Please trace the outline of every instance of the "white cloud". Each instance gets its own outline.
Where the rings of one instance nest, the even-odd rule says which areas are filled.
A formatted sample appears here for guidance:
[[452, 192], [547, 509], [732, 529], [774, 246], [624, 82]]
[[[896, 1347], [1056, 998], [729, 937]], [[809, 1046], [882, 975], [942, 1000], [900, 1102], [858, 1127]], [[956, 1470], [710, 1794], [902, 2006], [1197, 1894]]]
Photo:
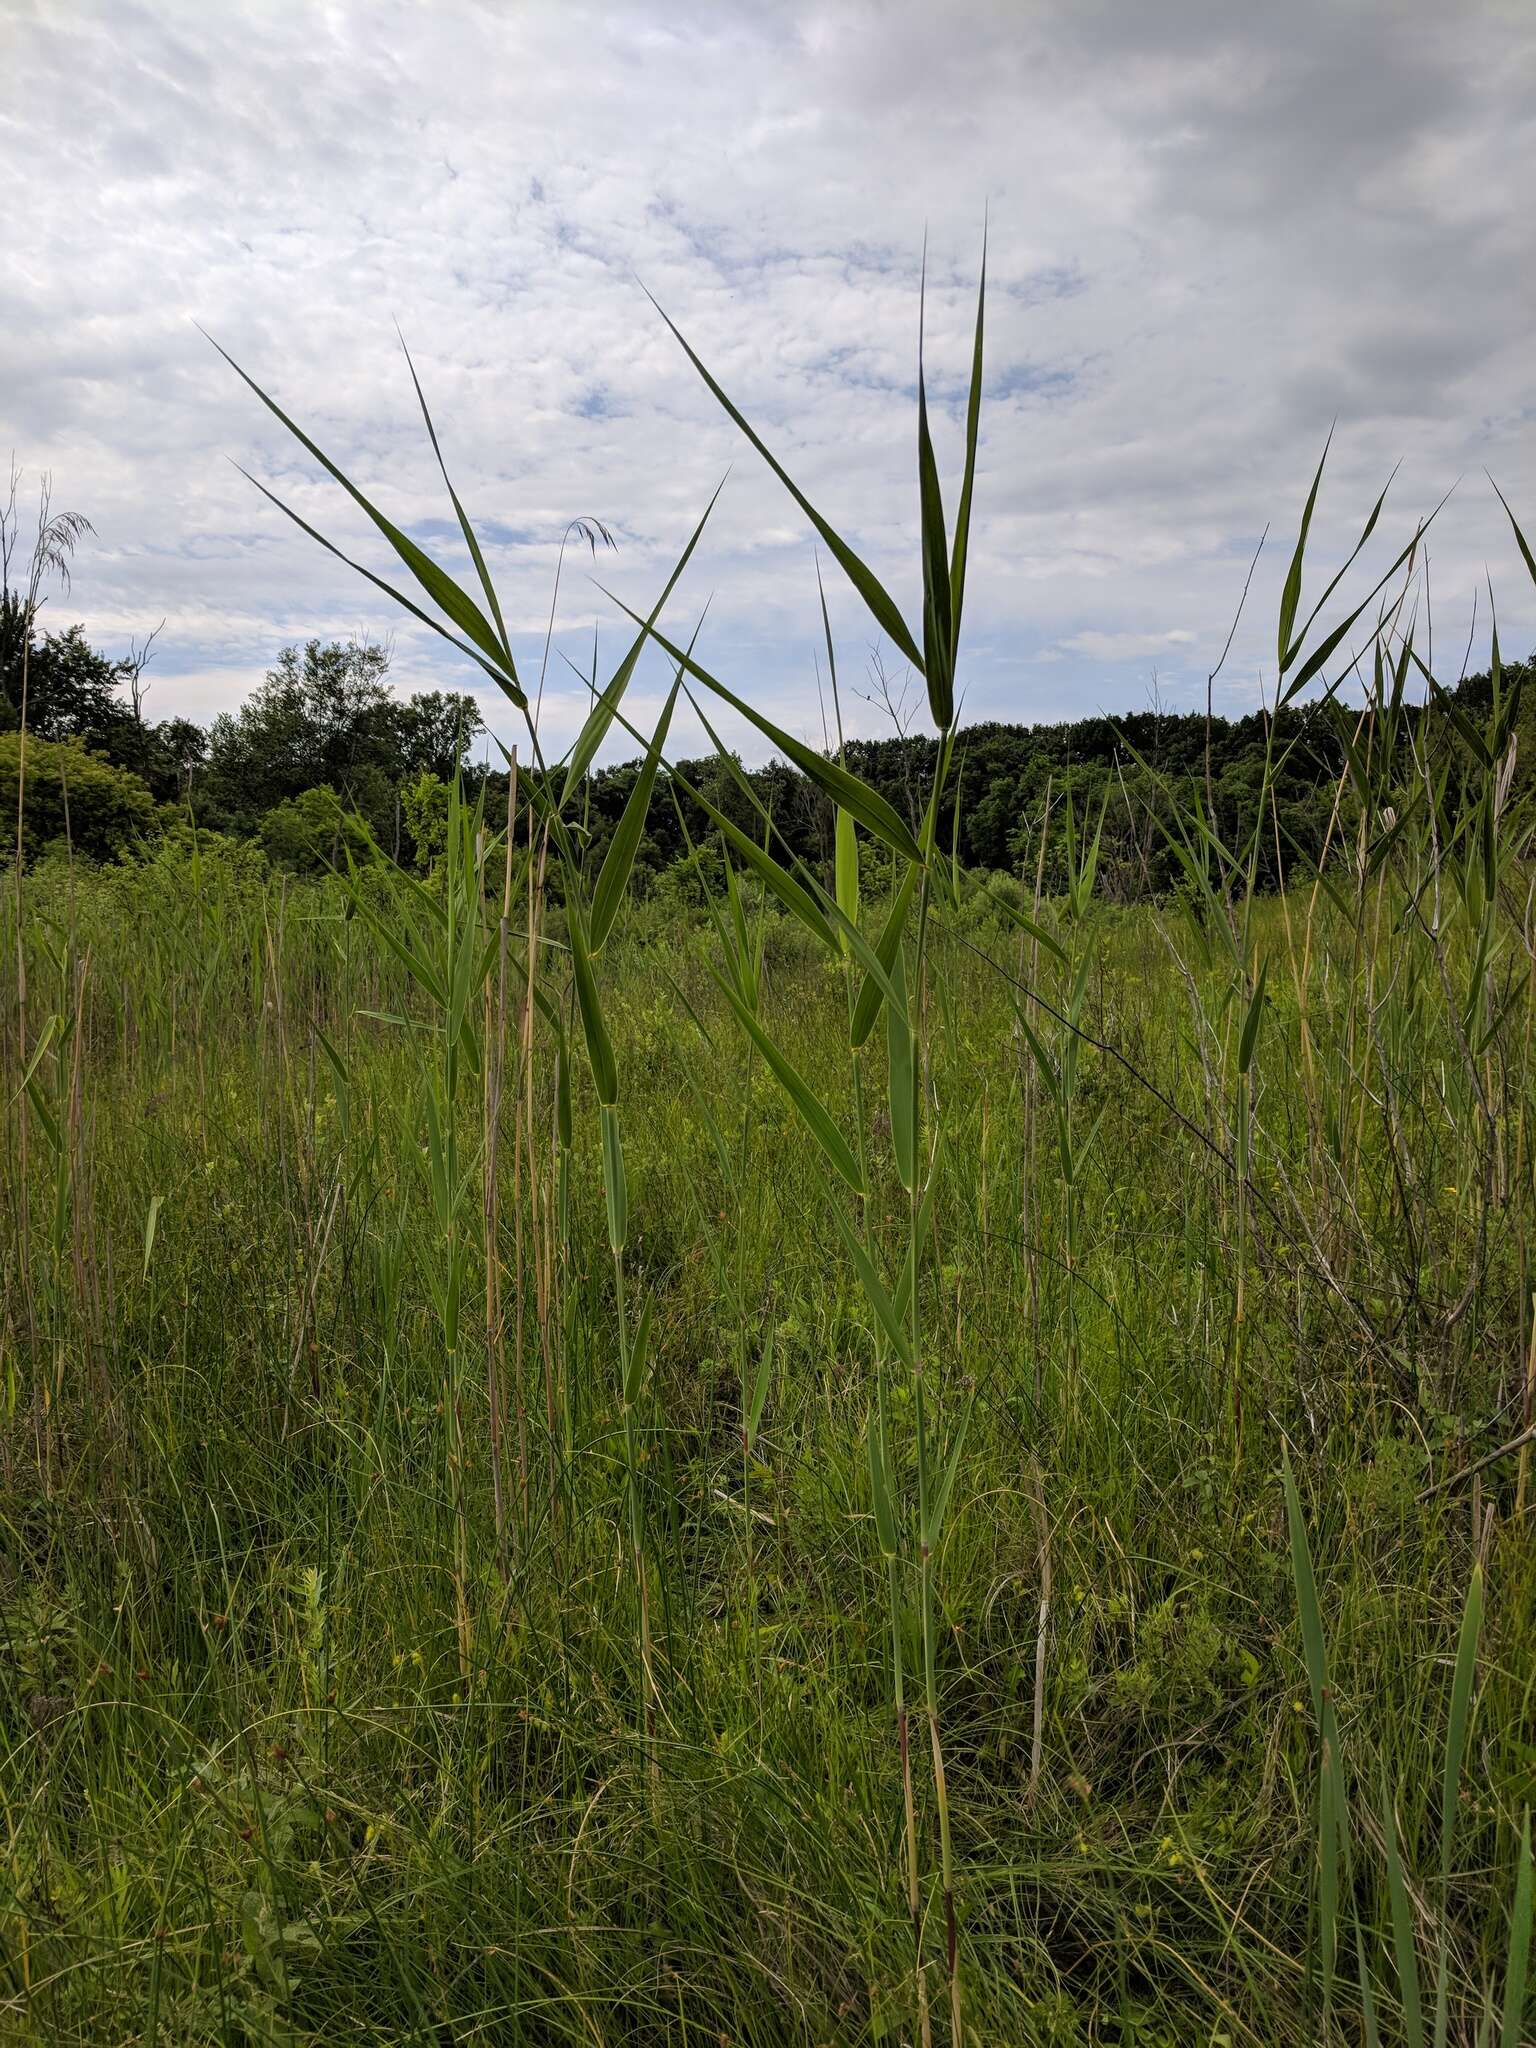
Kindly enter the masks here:
[[1088, 629], [1071, 635], [1060, 641], [1060, 649], [1065, 653], [1081, 655], [1093, 661], [1107, 663], [1173, 661], [1183, 663], [1186, 651], [1196, 647], [1198, 635], [1187, 629], [1173, 629], [1159, 634], [1133, 630], [1110, 632]]
[[[1433, 592], [1448, 644], [1487, 562], [1512, 651], [1536, 637], [1536, 608], [1482, 467], [1536, 520], [1529, 190], [1536, 181], [1536, 16], [1496, 5], [1305, 5], [1277, 13], [1183, 0], [1162, 6], [678, 5], [296, 4], [9, 0], [0, 122], [8, 230], [0, 242], [0, 446], [54, 473], [57, 502], [91, 514], [101, 539], [80, 559], [71, 609], [110, 647], [166, 616], [153, 709], [206, 716], [239, 696], [286, 640], [362, 627], [397, 633], [397, 681], [472, 683], [433, 640], [283, 521], [228, 464], [230, 454], [376, 568], [386, 566], [364, 523], [221, 364], [192, 324], [201, 320], [399, 520], [418, 529], [447, 512], [392, 332], [397, 316], [415, 353], [461, 494], [481, 522], [524, 666], [537, 673], [559, 536], [576, 513], [603, 518], [621, 545], [597, 570], [629, 603], [648, 604], [728, 462], [733, 473], [671, 616], [684, 627], [711, 598], [705, 659], [790, 727], [820, 737], [811, 538], [791, 502], [711, 402], [637, 284], [654, 290], [818, 504], [917, 614], [912, 394], [919, 258], [928, 229], [928, 350], [951, 503], [982, 205], [991, 207], [988, 387], [968, 608], [967, 715], [1041, 717], [1141, 701], [1153, 665], [1203, 674], [1220, 649], [1259, 529], [1276, 523], [1226, 675], [1251, 696], [1273, 659], [1273, 613], [1297, 512], [1330, 420], [1340, 422], [1314, 538], [1318, 564], [1344, 553], [1393, 461], [1405, 460], [1372, 559], [1384, 566], [1415, 517], [1464, 476], [1432, 536]], [[613, 657], [623, 622], [568, 552], [557, 643], [585, 665], [594, 619]], [[843, 669], [856, 675], [873, 630], [854, 600], [832, 588]], [[569, 669], [549, 673], [551, 732], [580, 714]]]

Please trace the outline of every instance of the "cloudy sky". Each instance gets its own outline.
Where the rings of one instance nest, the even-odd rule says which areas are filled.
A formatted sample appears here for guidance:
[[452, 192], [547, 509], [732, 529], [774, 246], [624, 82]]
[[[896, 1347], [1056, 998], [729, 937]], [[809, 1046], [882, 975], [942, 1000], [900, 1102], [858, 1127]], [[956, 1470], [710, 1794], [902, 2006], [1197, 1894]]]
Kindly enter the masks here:
[[[396, 686], [475, 685], [476, 675], [283, 520], [230, 465], [232, 456], [375, 568], [387, 566], [365, 523], [217, 359], [200, 322], [403, 524], [456, 567], [444, 500], [394, 334], [397, 319], [415, 355], [460, 493], [482, 529], [524, 670], [537, 677], [560, 537], [575, 516], [601, 519], [619, 545], [594, 568], [628, 603], [647, 608], [720, 476], [730, 480], [668, 618], [685, 633], [708, 602], [702, 656], [785, 725], [819, 739], [815, 558], [806, 521], [711, 400], [643, 293], [654, 292], [817, 504], [918, 616], [914, 392], [920, 259], [928, 241], [928, 354], [941, 466], [954, 479], [983, 213], [991, 215], [986, 398], [962, 679], [966, 717], [1048, 719], [1145, 705], [1201, 703], [1255, 543], [1273, 527], [1217, 701], [1235, 711], [1273, 683], [1276, 598], [1313, 463], [1337, 418], [1310, 589], [1347, 547], [1394, 462], [1402, 464], [1371, 559], [1381, 568], [1448, 487], [1428, 561], [1438, 667], [1459, 668], [1476, 585], [1491, 572], [1507, 651], [1536, 643], [1536, 604], [1483, 471], [1491, 469], [1536, 538], [1536, 7], [1490, 4], [1232, 6], [1229, 0], [1040, 4], [550, 4], [0, 0], [0, 446], [97, 526], [54, 621], [78, 618], [114, 653], [165, 617], [149, 712], [207, 717], [239, 701], [284, 644], [315, 634], [394, 633]], [[567, 551], [554, 643], [576, 662], [618, 658], [624, 626], [583, 551]], [[843, 680], [862, 684], [875, 630], [850, 594], [830, 588]], [[581, 690], [557, 652], [547, 681], [546, 736], [563, 746], [582, 713]], [[884, 714], [850, 697], [847, 723], [880, 731]]]

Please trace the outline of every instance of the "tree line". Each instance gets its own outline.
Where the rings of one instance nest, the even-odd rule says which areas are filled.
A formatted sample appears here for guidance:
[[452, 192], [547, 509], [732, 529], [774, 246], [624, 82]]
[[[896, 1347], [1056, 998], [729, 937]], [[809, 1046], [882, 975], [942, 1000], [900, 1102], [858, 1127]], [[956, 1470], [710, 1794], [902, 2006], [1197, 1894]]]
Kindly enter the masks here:
[[[429, 866], [453, 775], [484, 785], [491, 816], [505, 803], [506, 772], [471, 761], [482, 724], [473, 696], [440, 690], [399, 697], [389, 688], [389, 648], [362, 640], [314, 640], [284, 649], [251, 697], [204, 728], [184, 718], [148, 719], [146, 669], [153, 645], [115, 660], [91, 646], [80, 626], [42, 634], [14, 591], [0, 598], [0, 798], [14, 817], [24, 666], [28, 746], [25, 854], [65, 841], [88, 858], [118, 855], [148, 834], [186, 824], [258, 845], [272, 863], [300, 872], [321, 870], [369, 839], [408, 865]], [[1331, 836], [1342, 839], [1335, 803], [1348, 746], [1363, 714], [1337, 700], [1232, 719], [1160, 709], [1029, 726], [992, 720], [964, 729], [940, 821], [942, 843], [967, 869], [1009, 873], [1051, 890], [1062, 878], [1067, 832], [1103, 817], [1102, 870], [1110, 892], [1125, 898], [1164, 891], [1178, 880], [1179, 860], [1165, 823], [1197, 795], [1217, 837], [1232, 846], [1252, 830], [1267, 755], [1274, 764], [1260, 856], [1260, 881], [1272, 887], [1294, 868], [1315, 869]], [[719, 755], [678, 762], [658, 776], [635, 869], [641, 891], [662, 883], [687, 895], [719, 857], [711, 809], [759, 836], [768, 813], [781, 851], [829, 872], [835, 823], [826, 801], [802, 773], [780, 760], [753, 769]], [[902, 733], [846, 742], [846, 764], [916, 823], [926, 803], [937, 751], [932, 738]], [[641, 769], [638, 757], [590, 773], [580, 820], [590, 859], [598, 863]], [[1493, 684], [1487, 672], [1463, 679], [1448, 700], [1475, 715], [1485, 709]], [[1415, 751], [1424, 713], [1406, 722], [1405, 778], [1438, 772]], [[1536, 763], [1536, 733], [1517, 762], [1517, 789]], [[1506, 684], [1521, 684], [1527, 665], [1505, 665]]]

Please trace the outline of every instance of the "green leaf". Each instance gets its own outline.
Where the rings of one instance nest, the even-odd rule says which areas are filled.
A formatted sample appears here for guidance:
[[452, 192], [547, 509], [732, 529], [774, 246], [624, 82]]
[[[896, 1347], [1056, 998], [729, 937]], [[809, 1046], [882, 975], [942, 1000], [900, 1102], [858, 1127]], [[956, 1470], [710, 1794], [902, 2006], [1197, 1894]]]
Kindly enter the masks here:
[[835, 957], [841, 941], [811, 895], [788, 871], [675, 770], [672, 778], [677, 787], [703, 809], [741, 859], [752, 868], [767, 889], [816, 937], [822, 946]]
[[927, 1187], [918, 1211], [915, 1232], [910, 1242], [909, 1255], [903, 1262], [893, 1304], [898, 1318], [905, 1319], [909, 1307], [914, 1265], [920, 1263], [928, 1241], [940, 1183], [939, 1165], [944, 1153], [944, 1132], [941, 1124], [937, 1131], [934, 1154], [930, 1163]]
[[1459, 1809], [1459, 1787], [1469, 1723], [1483, 1606], [1483, 1577], [1481, 1563], [1474, 1563], [1463, 1612], [1450, 1703], [1442, 1794], [1441, 1833], [1441, 1880], [1449, 1882], [1456, 1822]]
[[952, 667], [957, 664], [967, 562], [982, 390], [984, 307], [986, 275], [986, 234], [984, 229], [982, 257], [974, 337], [972, 366], [967, 408], [965, 460], [962, 487], [957, 509], [950, 573], [952, 616]]
[[1412, 1909], [1400, 1855], [1397, 1818], [1384, 1778], [1381, 1787], [1381, 1810], [1387, 1857], [1394, 1953], [1406, 2048], [1424, 2048], [1424, 2032], [1418, 1968], [1414, 1938]]
[[623, 1372], [622, 1397], [626, 1408], [633, 1407], [643, 1391], [647, 1368], [653, 1305], [653, 1296], [647, 1292], [631, 1338]]
[[1261, 1021], [1268, 968], [1267, 956], [1262, 964], [1241, 1032], [1238, 1053], [1238, 1071], [1241, 1076], [1248, 1073], [1254, 1055]]
[[[751, 723], [830, 797], [832, 802], [847, 809], [883, 843], [907, 859], [921, 863], [922, 854], [913, 836], [890, 804], [882, 796], [838, 764], [831, 762], [775, 725], [728, 688], [652, 625], [645, 628], [675, 661]], [[603, 592], [638, 623], [638, 616], [607, 590]]]
[[[874, 949], [876, 957], [888, 976], [892, 973], [900, 950], [905, 925], [920, 870], [915, 864], [908, 869], [887, 916], [886, 922]], [[879, 1011], [883, 992], [874, 977], [867, 974], [856, 1002], [850, 1033], [851, 1048], [857, 1050], [865, 1044]]]
[[471, 598], [434, 560], [370, 502], [342, 471], [210, 335], [210, 343], [270, 411], [345, 490], [381, 532], [427, 594], [505, 678], [517, 688], [517, 680], [495, 630]]
[[[858, 925], [860, 904], [859, 861], [856, 823], [851, 813], [840, 807], [836, 813], [834, 878], [836, 902], [841, 913], [850, 924]], [[842, 939], [843, 950], [847, 953], [847, 940]]]
[[573, 1121], [570, 1074], [571, 1058], [569, 1042], [562, 1027], [557, 1043], [556, 1059], [557, 1139], [562, 1150], [569, 1151], [573, 1142]]
[[[893, 1151], [899, 1178], [909, 1194], [915, 1189], [917, 1170], [917, 1095], [913, 1029], [905, 1007], [886, 1002], [888, 1073], [888, 1097]], [[904, 995], [905, 969], [899, 953], [891, 971]]]
[[600, 950], [613, 924], [622, 901], [645, 826], [660, 759], [681, 682], [680, 676], [670, 691], [639, 774], [608, 847], [593, 893], [590, 920], [590, 942], [593, 953]]
[[930, 1552], [937, 1548], [942, 1533], [946, 1512], [958, 1471], [970, 1422], [971, 1410], [968, 1406], [957, 1431], [947, 1460], [930, 1500], [927, 1528], [924, 1533], [924, 1544]]
[[813, 507], [702, 362], [673, 321], [652, 296], [652, 302], [714, 397], [783, 483], [821, 537], [879, 625], [906, 659], [921, 672], [924, 662], [896, 604], [877, 578]]
[[558, 809], [564, 810], [608, 732], [634, 672], [644, 643], [687, 565], [722, 490], [724, 479], [717, 487], [647, 620], [639, 622], [637, 614], [628, 614], [641, 628], [601, 696], [596, 700], [571, 751]]
[[1277, 658], [1281, 675], [1289, 665], [1288, 653], [1295, 616], [1298, 608], [1307, 538], [1332, 437], [1331, 428], [1304, 508], [1297, 542], [1282, 593], [1279, 617]]
[[526, 698], [518, 685], [507, 675], [502, 662], [493, 663], [390, 583], [351, 557], [305, 520], [257, 478], [238, 464], [237, 469], [264, 497], [314, 541], [355, 573], [361, 575], [400, 607], [436, 633], [485, 672], [517, 709], [526, 708]]
[[1413, 538], [1404, 548], [1374, 588], [1346, 619], [1327, 636], [1287, 685], [1279, 700], [1279, 708], [1285, 708], [1325, 664], [1343, 639], [1395, 574], [1417, 550], [1429, 522], [1427, 521], [1417, 529]]
[[1490, 481], [1509, 519], [1520, 552], [1533, 582], [1536, 583], [1536, 559], [1503, 493], [1490, 477]]
[[1528, 1811], [1524, 1819], [1506, 1962], [1500, 2048], [1521, 2048], [1526, 1984], [1532, 1936], [1532, 1852], [1530, 1818]]
[[861, 1196], [865, 1190], [859, 1164], [833, 1119], [801, 1076], [775, 1044], [735, 990], [716, 970], [713, 975], [745, 1030], [751, 1038], [827, 1157], [850, 1187]]
[[1282, 672], [1295, 658], [1317, 618], [1333, 593], [1367, 544], [1378, 522], [1386, 497], [1397, 472], [1395, 468], [1378, 498], [1352, 551], [1330, 581], [1287, 650], [1282, 667]]
[[923, 603], [924, 665], [931, 715], [942, 732], [947, 732], [954, 720], [953, 677], [954, 633], [948, 548], [940, 487], [928, 421], [920, 326], [918, 377], [918, 459], [924, 599]]
[[397, 330], [435, 456], [490, 611], [509, 673], [515, 677], [515, 669], [509, 640], [496, 592], [477, 537], [451, 481], [414, 363], [397, 322]]
[[600, 1104], [610, 1106], [618, 1101], [617, 1070], [611, 1042], [602, 1013], [574, 877], [567, 875], [567, 911], [576, 998], [582, 1021], [590, 1066]]
[[25, 1082], [25, 1091], [43, 1127], [51, 1149], [56, 1157], [62, 1157], [64, 1150], [62, 1133], [57, 1119], [34, 1079], [30, 1078]]
[[879, 1326], [890, 1342], [897, 1356], [909, 1370], [915, 1370], [915, 1361], [909, 1337], [897, 1308], [879, 1275], [867, 1250], [854, 1227], [836, 1201], [829, 1199], [829, 1206]]
[[898, 1530], [888, 1475], [888, 1466], [878, 1412], [871, 1411], [867, 1432], [867, 1446], [873, 1508], [878, 1542], [883, 1555], [888, 1559], [896, 1558], [899, 1546]]
[[1031, 917], [999, 895], [989, 894], [988, 901], [1003, 913], [1005, 917], [1043, 947], [1064, 965], [1069, 964], [1067, 952], [1052, 935]]

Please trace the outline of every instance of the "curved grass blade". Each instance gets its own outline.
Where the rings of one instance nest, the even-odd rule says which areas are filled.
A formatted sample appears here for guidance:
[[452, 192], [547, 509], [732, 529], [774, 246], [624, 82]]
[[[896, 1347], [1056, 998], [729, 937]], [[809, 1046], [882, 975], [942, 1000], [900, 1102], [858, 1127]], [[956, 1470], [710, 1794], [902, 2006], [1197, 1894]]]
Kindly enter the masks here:
[[467, 593], [407, 535], [373, 505], [351, 480], [210, 335], [206, 337], [260, 400], [352, 498], [377, 527], [434, 602], [494, 664], [501, 665], [507, 660], [493, 627]]
[[714, 977], [746, 1032], [752, 1039], [809, 1130], [840, 1175], [857, 1194], [866, 1192], [859, 1164], [832, 1117], [726, 979], [713, 969]]
[[1263, 1013], [1263, 1005], [1269, 963], [1267, 956], [1262, 964], [1242, 1028], [1238, 1053], [1238, 1073], [1246, 1076], [1252, 1063]]
[[613, 924], [624, 895], [646, 823], [660, 759], [681, 682], [680, 676], [669, 694], [638, 777], [607, 850], [593, 892], [588, 936], [593, 953], [600, 950]]
[[957, 662], [967, 563], [982, 388], [984, 311], [987, 251], [987, 236], [984, 228], [971, 375], [967, 408], [965, 461], [961, 491], [957, 509], [950, 570], [952, 618], [952, 666]]
[[867, 1446], [873, 1508], [879, 1546], [885, 1559], [893, 1559], [898, 1555], [899, 1539], [887, 1469], [887, 1462], [878, 1412], [872, 1410], [867, 1427]]
[[931, 715], [942, 732], [947, 732], [954, 719], [953, 682], [954, 638], [948, 548], [940, 487], [928, 420], [920, 317], [920, 334], [918, 372], [918, 460], [923, 588], [924, 667]]
[[[885, 1005], [887, 1031], [889, 1110], [892, 1145], [897, 1171], [903, 1187], [911, 1194], [916, 1187], [917, 1121], [916, 1065], [912, 1028], [904, 1000], [900, 1009], [888, 999]], [[905, 971], [899, 952], [891, 971], [897, 991], [905, 995]]]
[[1277, 657], [1282, 675], [1289, 664], [1287, 651], [1291, 643], [1291, 635], [1299, 600], [1306, 544], [1324, 469], [1331, 444], [1333, 430], [1331, 427], [1305, 505], [1296, 545], [1283, 588], [1280, 608], [1277, 642]]
[[509, 671], [516, 674], [509, 640], [495, 589], [477, 537], [451, 481], [419, 378], [403, 335], [397, 323], [397, 334], [405, 357], [435, 456], [477, 574], [504, 653]]
[[[915, 839], [890, 804], [882, 796], [838, 764], [830, 761], [774, 724], [697, 663], [691, 654], [676, 646], [653, 623], [645, 622], [644, 629], [676, 662], [752, 724], [829, 796], [833, 803], [845, 807], [881, 841], [908, 860], [922, 863], [922, 854]], [[608, 591], [603, 592], [637, 623], [643, 623], [628, 606]]]
[[840, 1206], [829, 1194], [829, 1206], [877, 1322], [900, 1360], [910, 1371], [915, 1365], [910, 1339], [897, 1308], [879, 1275], [868, 1252]]
[[949, 1502], [958, 1472], [971, 1419], [971, 1409], [969, 1404], [957, 1430], [949, 1455], [930, 1500], [927, 1525], [923, 1533], [923, 1541], [927, 1550], [932, 1551], [938, 1547]]
[[352, 570], [366, 579], [398, 605], [442, 637], [484, 671], [518, 709], [526, 709], [526, 699], [520, 687], [499, 661], [494, 664], [476, 649], [446, 628], [405, 594], [347, 554], [310, 524], [258, 479], [240, 465], [235, 463], [237, 470], [279, 510], [312, 539]]
[[630, 1344], [629, 1353], [625, 1362], [622, 1391], [625, 1405], [633, 1408], [643, 1390], [648, 1363], [650, 1333], [654, 1296], [647, 1291]]
[[1536, 582], [1536, 559], [1503, 492], [1490, 476], [1489, 480], [1509, 519], [1518, 547], [1534, 584]]
[[1378, 522], [1385, 500], [1397, 473], [1398, 464], [1394, 469], [1375, 504], [1360, 536], [1350, 554], [1331, 580], [1309, 614], [1306, 621], [1286, 651], [1282, 665], [1282, 674], [1295, 658], [1317, 618], [1333, 593], [1367, 544]]
[[[874, 949], [875, 956], [888, 977], [893, 973], [920, 870], [916, 865], [910, 865], [887, 915], [886, 922]], [[850, 1047], [857, 1051], [866, 1042], [879, 1011], [883, 991], [873, 975], [867, 973], [857, 1000], [850, 1029]]]
[[1424, 2029], [1417, 1958], [1414, 1941], [1412, 1908], [1399, 1850], [1397, 1817], [1384, 1777], [1380, 1797], [1387, 1861], [1393, 1937], [1393, 1945], [1406, 2048], [1424, 2048]]
[[647, 636], [652, 635], [655, 622], [686, 567], [724, 486], [722, 477], [647, 620], [640, 621], [638, 615], [623, 609], [641, 628], [607, 686], [590, 711], [570, 755], [559, 807], [563, 811], [607, 734], [630, 681]]
[[791, 874], [675, 769], [671, 779], [682, 792], [703, 809], [741, 859], [752, 868], [762, 882], [834, 957], [839, 953], [840, 940], [810, 894]]
[[854, 925], [858, 922], [860, 902], [859, 862], [856, 823], [851, 813], [840, 807], [836, 813], [835, 836], [834, 893], [839, 911], [847, 922]]
[[1511, 1921], [1505, 1975], [1505, 1987], [1499, 2048], [1520, 2048], [1527, 1976], [1532, 1936], [1532, 1852], [1530, 1818], [1528, 1811], [1524, 1821]]
[[908, 661], [921, 672], [923, 659], [897, 605], [873, 573], [815, 509], [715, 379], [653, 295], [646, 293], [714, 397], [782, 482], [818, 532], [878, 624]]
[[568, 876], [568, 925], [576, 996], [598, 1099], [601, 1105], [612, 1106], [618, 1101], [617, 1071], [612, 1045], [602, 1013], [586, 934], [576, 893], [575, 876]]
[[1287, 706], [1328, 660], [1345, 636], [1353, 627], [1400, 568], [1416, 553], [1428, 525], [1427, 520], [1417, 528], [1413, 537], [1365, 599], [1323, 640], [1282, 692], [1278, 708]]

